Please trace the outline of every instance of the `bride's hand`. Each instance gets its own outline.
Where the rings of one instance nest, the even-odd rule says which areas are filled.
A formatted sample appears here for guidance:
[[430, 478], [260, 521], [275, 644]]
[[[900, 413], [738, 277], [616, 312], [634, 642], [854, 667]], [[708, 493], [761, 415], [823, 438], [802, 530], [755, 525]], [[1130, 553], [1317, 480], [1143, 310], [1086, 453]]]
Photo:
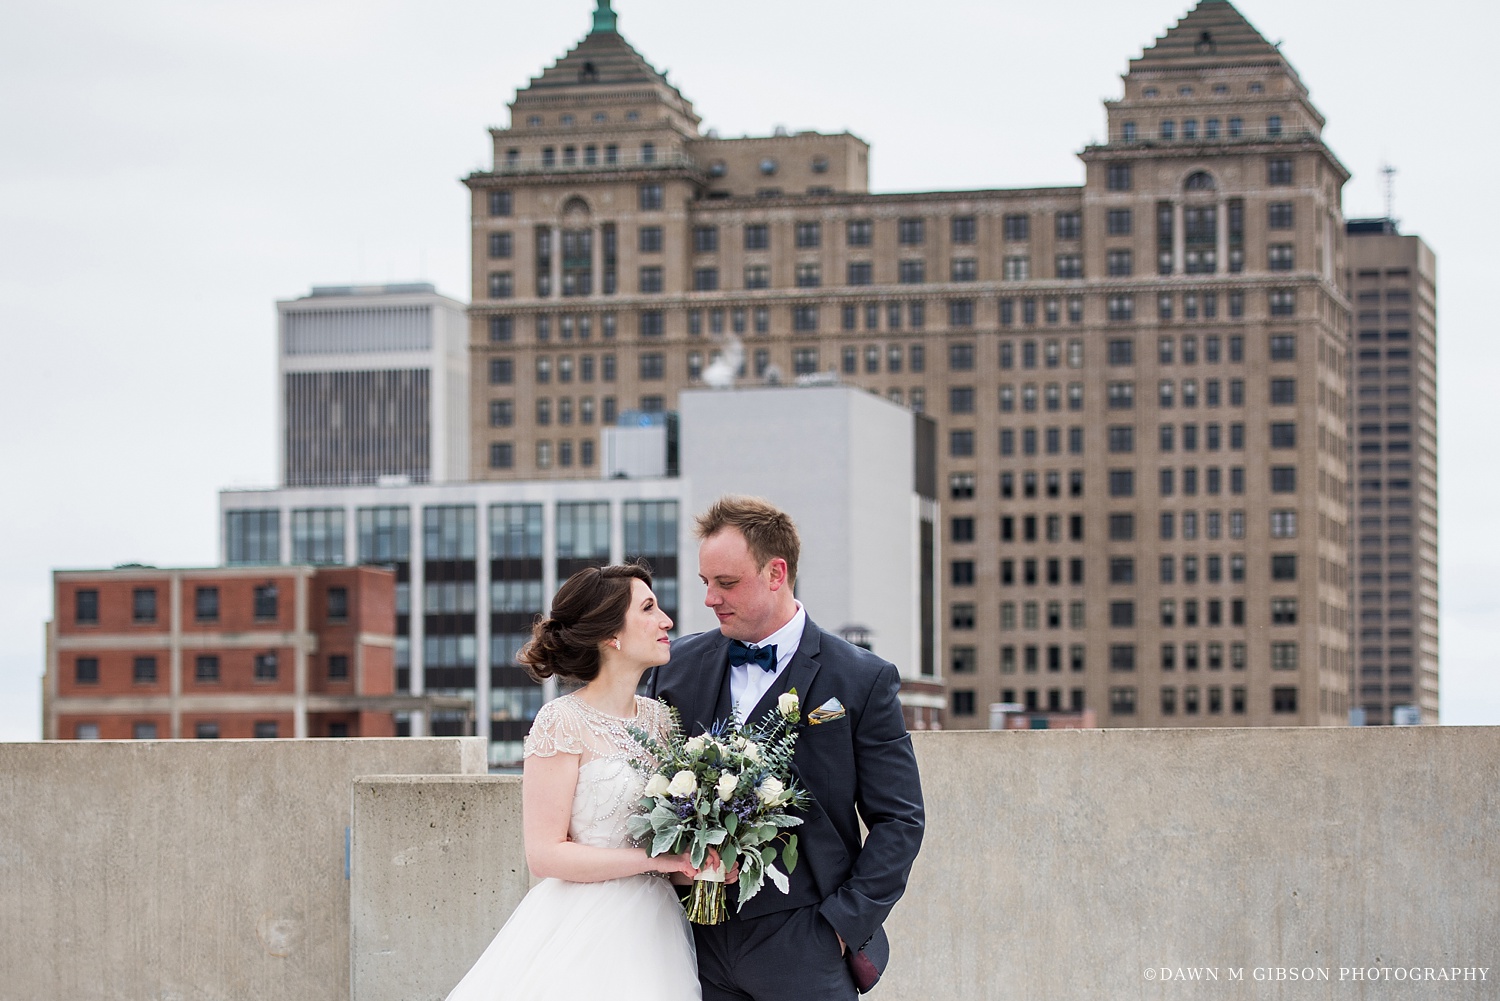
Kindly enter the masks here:
[[675, 855], [663, 855], [650, 859], [651, 871], [667, 874], [672, 882], [679, 885], [686, 885], [691, 883], [698, 870], [693, 866], [689, 852], [685, 852]]
[[[704, 869], [716, 868], [722, 865], [721, 857], [715, 848], [709, 847]], [[738, 862], [725, 873], [724, 884], [733, 884], [737, 883], [739, 872]]]

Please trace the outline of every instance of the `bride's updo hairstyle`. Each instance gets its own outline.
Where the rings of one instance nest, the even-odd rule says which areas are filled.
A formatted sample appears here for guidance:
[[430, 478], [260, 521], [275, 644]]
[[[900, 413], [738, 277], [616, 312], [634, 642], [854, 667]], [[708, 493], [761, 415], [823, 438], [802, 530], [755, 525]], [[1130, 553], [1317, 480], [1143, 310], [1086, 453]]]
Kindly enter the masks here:
[[600, 671], [600, 647], [620, 632], [631, 603], [633, 581], [638, 580], [652, 587], [651, 571], [639, 563], [586, 568], [575, 573], [561, 587], [554, 598], [550, 616], [539, 620], [533, 628], [531, 640], [519, 651], [517, 658], [530, 676], [539, 682], [553, 676], [577, 684], [584, 684], [594, 679]]

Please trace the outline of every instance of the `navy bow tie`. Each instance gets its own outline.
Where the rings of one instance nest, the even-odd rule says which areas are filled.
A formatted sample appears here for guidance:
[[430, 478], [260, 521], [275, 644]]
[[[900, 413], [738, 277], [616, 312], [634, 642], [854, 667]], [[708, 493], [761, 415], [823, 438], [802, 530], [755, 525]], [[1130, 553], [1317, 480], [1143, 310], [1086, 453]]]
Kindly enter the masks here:
[[777, 662], [776, 649], [775, 644], [753, 647], [738, 640], [732, 640], [729, 652], [729, 664], [736, 667], [748, 664], [755, 664], [768, 673], [776, 671]]

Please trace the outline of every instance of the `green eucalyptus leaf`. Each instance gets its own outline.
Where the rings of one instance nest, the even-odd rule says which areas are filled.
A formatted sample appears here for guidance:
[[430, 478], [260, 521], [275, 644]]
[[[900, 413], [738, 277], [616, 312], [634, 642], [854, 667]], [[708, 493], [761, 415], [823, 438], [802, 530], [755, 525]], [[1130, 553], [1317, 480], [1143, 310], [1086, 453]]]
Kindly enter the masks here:
[[788, 835], [787, 843], [781, 854], [787, 873], [795, 871], [798, 859], [798, 840], [796, 834]]

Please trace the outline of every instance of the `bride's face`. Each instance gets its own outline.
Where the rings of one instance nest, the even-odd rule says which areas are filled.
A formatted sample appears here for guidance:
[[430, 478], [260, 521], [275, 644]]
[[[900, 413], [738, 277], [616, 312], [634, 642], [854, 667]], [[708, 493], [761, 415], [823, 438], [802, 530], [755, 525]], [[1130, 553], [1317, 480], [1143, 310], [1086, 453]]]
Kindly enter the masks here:
[[666, 663], [670, 657], [668, 632], [673, 624], [671, 618], [662, 612], [652, 591], [642, 580], [632, 580], [632, 600], [619, 634], [620, 652], [627, 660], [647, 666], [654, 666]]

